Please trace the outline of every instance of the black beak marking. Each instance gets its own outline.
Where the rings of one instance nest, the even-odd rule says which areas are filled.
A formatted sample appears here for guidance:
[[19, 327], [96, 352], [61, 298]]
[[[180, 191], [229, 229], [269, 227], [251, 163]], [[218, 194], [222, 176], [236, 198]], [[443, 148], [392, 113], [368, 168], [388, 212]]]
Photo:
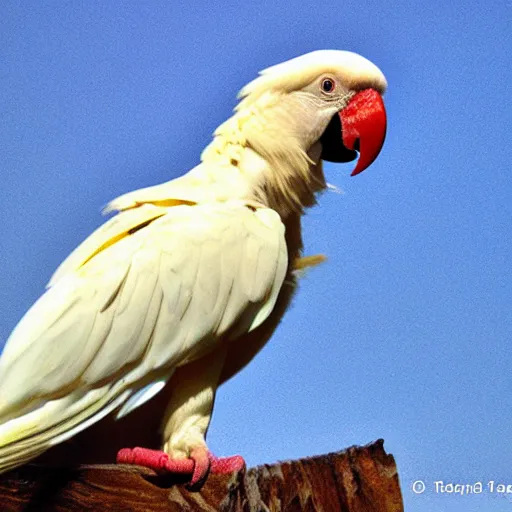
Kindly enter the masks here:
[[322, 151], [321, 158], [327, 161], [339, 163], [349, 162], [355, 160], [359, 154], [354, 150], [347, 149], [343, 144], [342, 128], [339, 114], [337, 112], [329, 123], [326, 129], [320, 138], [320, 141], [322, 145]]

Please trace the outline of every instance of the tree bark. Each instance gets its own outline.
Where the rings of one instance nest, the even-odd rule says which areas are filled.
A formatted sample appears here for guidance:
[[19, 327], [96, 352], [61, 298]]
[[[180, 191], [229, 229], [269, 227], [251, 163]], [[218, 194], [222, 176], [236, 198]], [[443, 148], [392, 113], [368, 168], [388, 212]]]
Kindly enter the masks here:
[[363, 447], [352, 447], [336, 453], [292, 461], [260, 466], [229, 475], [211, 475], [200, 492], [191, 492], [186, 489], [186, 478], [157, 474], [145, 468], [116, 465], [81, 465], [73, 467], [52, 467], [28, 465], [0, 476], [0, 502], [2, 511], [14, 512], [79, 511], [154, 512], [193, 511], [258, 512], [263, 511], [282, 512], [302, 511], [365, 512], [403, 512], [403, 505], [394, 457], [384, 452], [382, 439]]

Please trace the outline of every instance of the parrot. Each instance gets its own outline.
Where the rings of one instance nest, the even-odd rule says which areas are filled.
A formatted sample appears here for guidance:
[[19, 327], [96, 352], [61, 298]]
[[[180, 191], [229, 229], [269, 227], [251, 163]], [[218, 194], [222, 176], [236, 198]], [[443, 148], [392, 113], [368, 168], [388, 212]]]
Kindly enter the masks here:
[[57, 267], [44, 292], [11, 332], [0, 358], [0, 474], [53, 453], [65, 456], [76, 447], [83, 459], [96, 457], [102, 450], [120, 463], [145, 466], [156, 471], [187, 475], [190, 488], [201, 488], [210, 472], [227, 473], [245, 467], [242, 456], [215, 457], [205, 443], [217, 389], [246, 366], [269, 340], [289, 306], [303, 270], [322, 261], [322, 256], [303, 256], [301, 217], [327, 187], [322, 161], [340, 163], [358, 160], [351, 175], [359, 174], [373, 163], [384, 145], [387, 124], [383, 96], [387, 88], [386, 78], [377, 66], [357, 53], [339, 50], [317, 50], [264, 69], [240, 91], [233, 115], [216, 129], [197, 166], [176, 179], [121, 195], [109, 203], [105, 210], [113, 215], [86, 239]]

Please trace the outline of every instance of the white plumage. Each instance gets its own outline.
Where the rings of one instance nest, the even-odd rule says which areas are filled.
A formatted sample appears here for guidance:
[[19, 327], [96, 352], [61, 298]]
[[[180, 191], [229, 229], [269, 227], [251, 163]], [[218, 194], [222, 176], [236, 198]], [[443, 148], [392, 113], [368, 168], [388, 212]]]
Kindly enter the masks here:
[[[336, 114], [363, 88], [374, 88], [381, 94], [387, 85], [382, 74], [372, 63], [350, 52], [319, 51], [270, 68], [241, 91], [242, 100], [233, 117], [219, 127], [211, 144], [203, 152], [201, 164], [179, 179], [123, 195], [112, 202], [106, 210], [119, 212], [89, 237], [58, 268], [41, 298], [35, 303], [12, 332], [0, 360], [0, 472], [18, 466], [112, 413], [120, 419], [160, 391], [178, 367], [204, 362], [194, 384], [177, 387], [165, 416], [163, 442], [166, 452], [175, 458], [188, 457], [195, 446], [203, 446], [217, 386], [247, 363], [270, 336], [289, 301], [295, 285], [294, 261], [301, 255], [300, 216], [304, 207], [314, 203], [314, 194], [325, 187], [321, 164], [323, 147], [320, 137]], [[319, 89], [317, 81], [328, 75], [337, 83], [336, 96]], [[248, 335], [261, 332], [257, 343]], [[274, 308], [279, 298], [284, 307]]]

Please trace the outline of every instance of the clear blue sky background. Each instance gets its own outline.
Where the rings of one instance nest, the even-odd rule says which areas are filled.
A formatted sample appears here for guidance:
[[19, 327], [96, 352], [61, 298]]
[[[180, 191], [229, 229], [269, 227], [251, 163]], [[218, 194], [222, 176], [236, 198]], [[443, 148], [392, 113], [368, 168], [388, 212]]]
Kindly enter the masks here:
[[[358, 178], [348, 178], [352, 165], [326, 165], [328, 180], [344, 190], [344, 195], [327, 193], [305, 219], [306, 251], [327, 253], [330, 262], [309, 273], [275, 337], [251, 365], [220, 391], [209, 436], [211, 448], [219, 454], [243, 453], [249, 465], [329, 452], [384, 437], [386, 449], [395, 455], [408, 511], [511, 511], [512, 499], [488, 493], [459, 498], [434, 493], [433, 481], [469, 483], [492, 480], [512, 484], [511, 281], [511, 53], [511, 2], [384, 2], [378, 1], [306, 2], [275, 0], [268, 2], [15, 2], [3, 0], [0, 7], [0, 272], [1, 344], [43, 288], [52, 272], [73, 247], [101, 223], [100, 208], [120, 193], [169, 180], [195, 165], [214, 128], [230, 115], [238, 89], [264, 67], [315, 49], [333, 48], [357, 51], [381, 66], [391, 84], [386, 99], [389, 118], [388, 140], [379, 160]], [[422, 496], [413, 495], [410, 484], [421, 478], [428, 487]]]

